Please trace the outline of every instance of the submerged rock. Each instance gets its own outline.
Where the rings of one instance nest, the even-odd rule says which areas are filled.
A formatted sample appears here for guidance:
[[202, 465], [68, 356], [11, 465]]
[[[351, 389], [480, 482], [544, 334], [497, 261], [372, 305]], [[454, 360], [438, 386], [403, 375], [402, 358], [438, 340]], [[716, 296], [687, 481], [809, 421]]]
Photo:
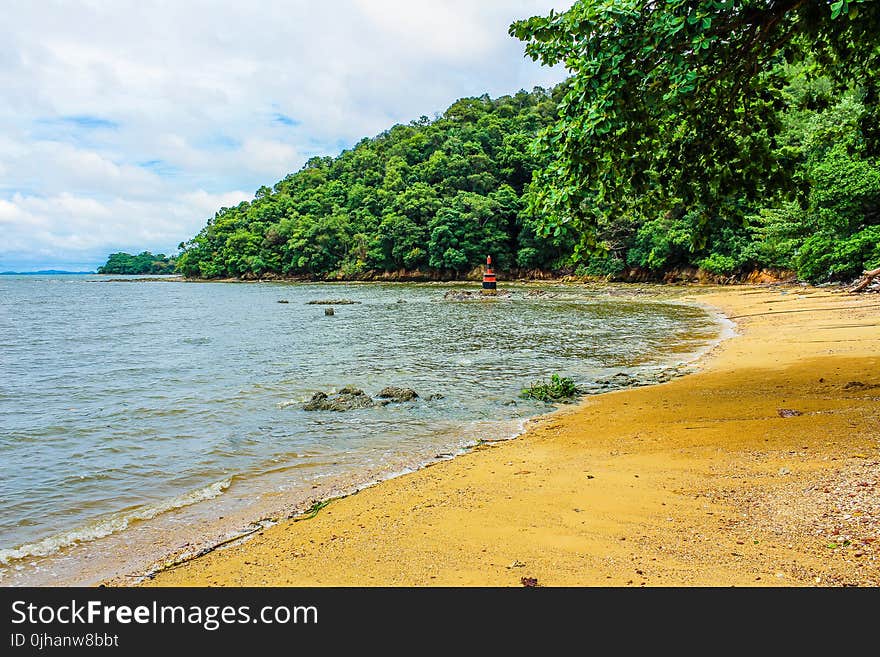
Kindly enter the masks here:
[[367, 395], [360, 389], [350, 386], [346, 386], [334, 395], [330, 396], [323, 392], [316, 392], [308, 402], [303, 406], [303, 410], [310, 411], [345, 411], [358, 409], [371, 408], [377, 405], [372, 398]]
[[526, 291], [524, 295], [527, 298], [554, 298], [558, 295], [552, 292], [548, 292], [544, 290], [540, 289]]
[[476, 293], [469, 291], [454, 290], [450, 290], [445, 293], [443, 298], [447, 300], [471, 300], [476, 297]]
[[512, 297], [510, 292], [493, 291], [493, 294], [484, 294], [480, 291], [458, 290], [449, 290], [444, 295], [444, 300], [463, 301], [490, 300], [495, 299], [507, 299]]
[[389, 386], [380, 391], [377, 396], [383, 399], [387, 399], [393, 402], [404, 402], [413, 400], [419, 398], [419, 395], [413, 389], [409, 388]]
[[619, 372], [608, 378], [596, 380], [596, 383], [605, 387], [619, 387], [631, 385], [636, 382], [635, 377], [625, 372]]
[[[347, 385], [334, 394], [328, 394], [320, 391], [313, 394], [312, 398], [302, 406], [303, 410], [310, 411], [344, 411], [360, 409], [382, 407], [392, 403], [398, 403], [415, 401], [421, 399], [418, 393], [411, 388], [392, 386], [385, 387], [378, 393], [375, 399], [366, 394], [362, 389]], [[435, 393], [425, 398], [429, 401], [443, 398], [442, 394]]]
[[304, 410], [319, 410], [319, 406], [323, 401], [328, 399], [328, 395], [321, 391], [314, 393], [310, 401], [305, 404]]
[[641, 371], [634, 375], [624, 372], [619, 372], [605, 379], [599, 379], [594, 382], [593, 394], [613, 389], [630, 388], [665, 383], [670, 381], [679, 376], [690, 373], [692, 369], [682, 366], [676, 366], [657, 371]]

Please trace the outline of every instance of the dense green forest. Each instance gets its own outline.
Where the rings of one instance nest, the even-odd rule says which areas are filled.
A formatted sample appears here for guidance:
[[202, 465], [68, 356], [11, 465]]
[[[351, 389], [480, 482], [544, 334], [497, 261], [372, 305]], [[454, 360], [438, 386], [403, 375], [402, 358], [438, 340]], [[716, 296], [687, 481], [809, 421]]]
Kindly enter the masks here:
[[134, 255], [122, 252], [111, 254], [105, 264], [97, 269], [98, 274], [167, 274], [174, 273], [176, 269], [176, 258], [167, 256], [163, 254], [155, 254], [145, 251], [139, 254]]
[[509, 32], [526, 43], [526, 54], [544, 65], [564, 64], [569, 72], [557, 119], [541, 136], [536, 147], [549, 164], [537, 168], [529, 204], [546, 231], [574, 227], [576, 260], [584, 262], [586, 271], [616, 273], [633, 266], [659, 271], [689, 263], [721, 275], [762, 267], [791, 268], [808, 281], [849, 278], [880, 264], [880, 3], [854, 0], [579, 0], [567, 11], [515, 22]]
[[415, 270], [439, 272], [452, 278], [484, 262], [490, 253], [502, 269], [561, 267], [570, 255], [570, 241], [558, 238], [539, 238], [532, 216], [524, 212], [523, 195], [540, 160], [529, 149], [537, 133], [554, 119], [559, 98], [538, 88], [493, 100], [487, 96], [458, 100], [433, 122], [424, 117], [407, 125], [398, 125], [372, 139], [365, 139], [335, 158], [315, 156], [300, 171], [256, 192], [255, 200], [220, 210], [195, 238], [183, 245], [177, 266], [184, 275], [208, 277], [259, 276], [269, 272], [290, 275], [357, 277], [371, 271]]
[[880, 124], [877, 83], [880, 74], [878, 3], [834, 2], [579, 0], [569, 11], [518, 21], [510, 32], [526, 42], [526, 53], [543, 64], [563, 63], [572, 75], [554, 90], [539, 89], [490, 100], [488, 96], [458, 100], [433, 122], [425, 117], [364, 140], [336, 157], [313, 158], [301, 169], [234, 208], [221, 208], [198, 235], [180, 246], [177, 268], [186, 276], [255, 278], [270, 275], [350, 279], [403, 270], [436, 277], [458, 278], [492, 255], [502, 272], [526, 274], [531, 270], [624, 278], [693, 267], [724, 277], [764, 268], [791, 270], [810, 282], [848, 279], [880, 264]]

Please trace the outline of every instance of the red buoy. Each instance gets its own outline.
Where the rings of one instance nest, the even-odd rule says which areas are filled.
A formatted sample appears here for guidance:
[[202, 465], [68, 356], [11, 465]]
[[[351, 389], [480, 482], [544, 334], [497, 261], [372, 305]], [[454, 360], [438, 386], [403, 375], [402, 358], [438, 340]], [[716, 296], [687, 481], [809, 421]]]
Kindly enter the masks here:
[[487, 256], [486, 270], [483, 276], [482, 289], [482, 293], [490, 295], [496, 294], [497, 283], [495, 274], [493, 268], [492, 270], [491, 256]]

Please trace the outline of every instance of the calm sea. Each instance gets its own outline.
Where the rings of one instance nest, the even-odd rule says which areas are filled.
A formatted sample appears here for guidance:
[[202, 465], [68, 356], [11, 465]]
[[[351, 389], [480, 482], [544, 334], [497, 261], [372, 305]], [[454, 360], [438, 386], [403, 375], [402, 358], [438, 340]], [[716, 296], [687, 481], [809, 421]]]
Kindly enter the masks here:
[[[301, 502], [342, 482], [364, 483], [455, 452], [480, 440], [515, 436], [527, 417], [548, 411], [547, 406], [517, 398], [521, 387], [558, 371], [585, 386], [617, 372], [668, 366], [702, 348], [718, 335], [718, 322], [703, 310], [687, 305], [616, 298], [598, 289], [551, 287], [552, 298], [526, 295], [536, 286], [510, 288], [513, 298], [488, 302], [453, 302], [442, 299], [449, 286], [433, 284], [371, 284], [195, 283], [163, 281], [117, 282], [98, 276], [0, 276], [0, 584], [90, 583], [139, 568], [163, 554], [242, 527], [258, 508], [275, 509]], [[342, 413], [302, 411], [301, 404], [315, 392], [338, 389], [353, 384], [373, 395], [387, 385], [413, 387], [423, 398], [439, 393], [443, 398]], [[360, 303], [336, 306], [332, 318], [307, 301], [343, 297]]]

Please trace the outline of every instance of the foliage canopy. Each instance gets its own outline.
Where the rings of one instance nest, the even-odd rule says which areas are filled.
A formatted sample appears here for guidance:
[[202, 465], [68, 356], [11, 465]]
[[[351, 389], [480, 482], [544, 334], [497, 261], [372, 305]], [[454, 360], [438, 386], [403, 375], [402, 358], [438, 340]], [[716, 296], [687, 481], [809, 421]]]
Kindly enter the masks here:
[[571, 72], [560, 106], [560, 118], [543, 132], [539, 148], [549, 163], [536, 174], [534, 204], [551, 229], [572, 223], [582, 236], [580, 247], [596, 248], [598, 231], [619, 216], [636, 213], [647, 217], [678, 207], [697, 213], [692, 222], [694, 239], [713, 215], [742, 219], [742, 206], [793, 188], [792, 171], [777, 152], [788, 66], [809, 60], [812, 76], [824, 76], [838, 93], [858, 82], [858, 99], [866, 108], [859, 127], [867, 156], [877, 156], [880, 145], [877, 108], [880, 65], [880, 3], [861, 0], [579, 0], [566, 12], [514, 22], [509, 33], [526, 42], [526, 54], [546, 65], [562, 64]]
[[145, 251], [136, 255], [120, 252], [111, 254], [105, 264], [97, 269], [97, 273], [102, 274], [169, 274], [175, 271], [176, 259], [162, 254], [155, 254]]
[[483, 263], [490, 254], [503, 269], [558, 266], [571, 250], [564, 240], [539, 237], [522, 197], [540, 160], [529, 149], [538, 132], [553, 120], [558, 99], [553, 92], [538, 88], [495, 99], [484, 96], [458, 100], [433, 122], [425, 117], [405, 125], [397, 125], [372, 139], [367, 138], [335, 158], [314, 156], [299, 172], [292, 173], [271, 188], [261, 187], [253, 200], [231, 208], [221, 208], [198, 235], [182, 245], [178, 268], [189, 277], [259, 277], [268, 273], [319, 278], [358, 277], [372, 271], [421, 270], [453, 278]]
[[810, 282], [850, 278], [880, 265], [880, 3], [854, 0], [578, 0], [568, 11], [517, 21], [509, 32], [526, 42], [526, 53], [543, 64], [563, 64], [572, 75], [553, 90], [540, 89], [492, 99], [487, 96], [460, 99], [433, 120], [424, 117], [365, 139], [336, 157], [315, 157], [272, 187], [260, 187], [252, 201], [219, 210], [196, 236], [181, 245], [177, 269], [187, 276], [256, 278], [271, 275], [335, 278], [371, 277], [374, 273], [405, 270], [441, 278], [459, 278], [491, 255], [501, 271], [538, 269], [614, 278], [659, 276], [690, 266], [724, 278], [762, 268], [791, 269]]

